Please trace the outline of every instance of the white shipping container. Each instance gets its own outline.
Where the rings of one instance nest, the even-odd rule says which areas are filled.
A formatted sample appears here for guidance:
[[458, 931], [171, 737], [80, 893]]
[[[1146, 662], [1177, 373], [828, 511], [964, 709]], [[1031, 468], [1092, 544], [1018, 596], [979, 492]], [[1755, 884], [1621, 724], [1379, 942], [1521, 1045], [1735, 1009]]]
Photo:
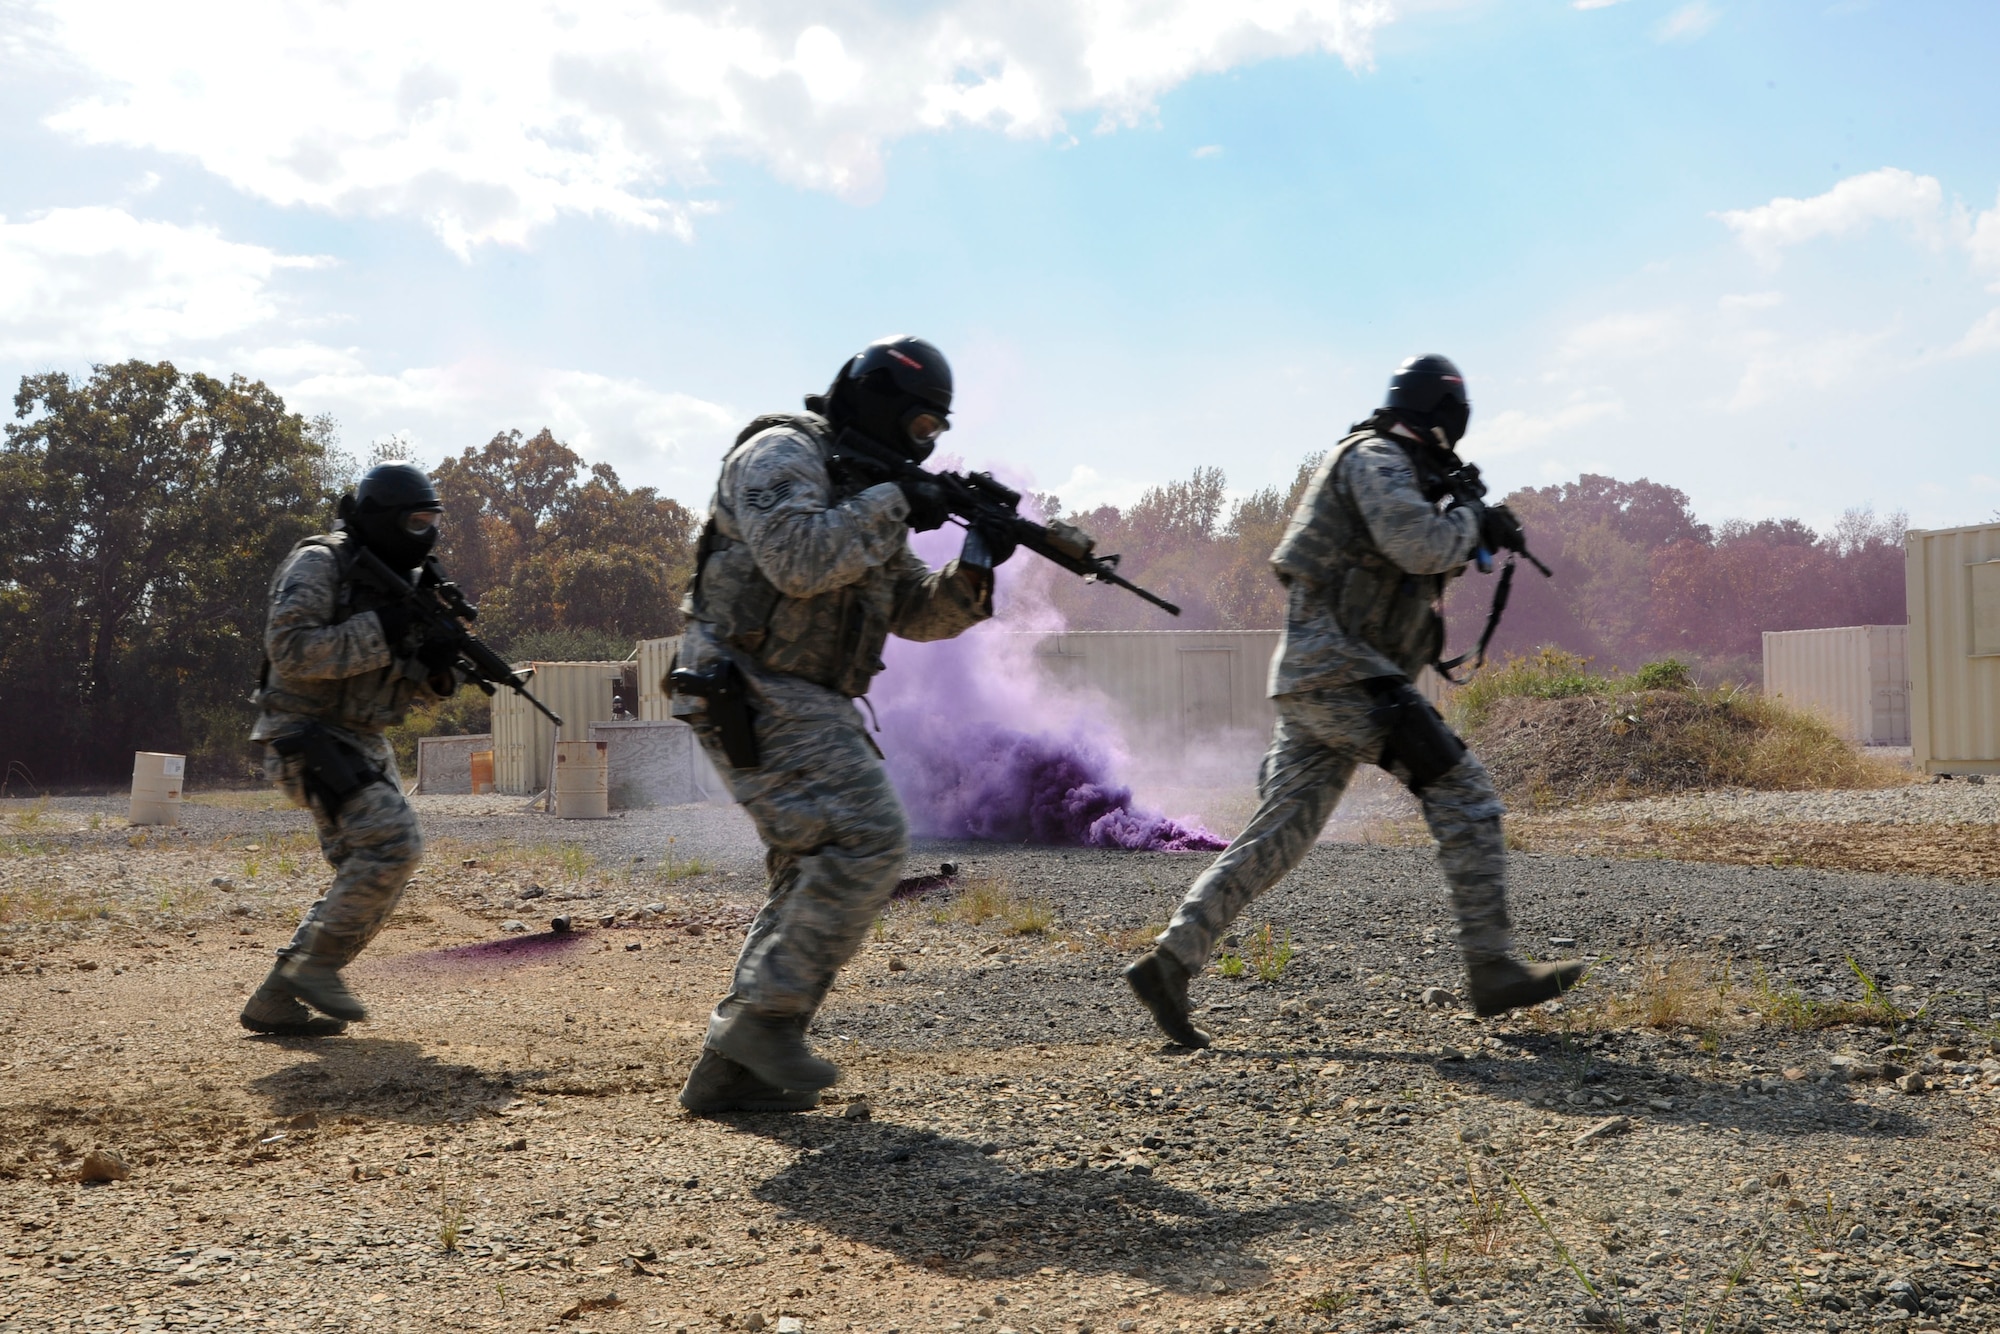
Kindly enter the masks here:
[[493, 698], [491, 711], [496, 791], [509, 794], [531, 794], [548, 789], [555, 741], [589, 741], [591, 723], [612, 720], [614, 689], [622, 680], [625, 664], [616, 662], [536, 662], [515, 665], [517, 672], [528, 671], [527, 689], [563, 720], [562, 734], [538, 711], [511, 690], [502, 687]]
[[668, 670], [678, 642], [678, 637], [665, 637], [638, 641], [636, 654], [637, 664], [638, 720], [651, 722], [671, 720], [670, 699], [661, 685], [662, 678]]
[[1910, 745], [1908, 626], [1879, 625], [1763, 633], [1763, 687], [1765, 695], [1822, 716], [1845, 738], [1867, 745]]
[[1909, 673], [1913, 763], [1926, 773], [2000, 773], [2000, 523], [1941, 530], [1911, 531], [1906, 538], [1906, 586], [1909, 615]]

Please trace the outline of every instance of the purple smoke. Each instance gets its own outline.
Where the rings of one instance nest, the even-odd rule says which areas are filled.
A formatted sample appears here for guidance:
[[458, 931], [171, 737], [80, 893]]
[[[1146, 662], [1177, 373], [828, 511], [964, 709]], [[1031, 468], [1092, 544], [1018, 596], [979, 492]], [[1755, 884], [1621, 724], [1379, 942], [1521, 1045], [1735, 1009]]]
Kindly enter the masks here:
[[[1083, 697], [1054, 689], [1033, 658], [1036, 638], [1062, 630], [1043, 590], [1054, 569], [1025, 554], [1001, 569], [995, 620], [953, 640], [924, 644], [891, 639], [872, 698], [881, 721], [881, 742], [891, 777], [918, 833], [934, 837], [1153, 851], [1219, 851], [1227, 842], [1200, 827], [1134, 805], [1132, 791], [1114, 776], [1127, 757], [1102, 696]], [[956, 553], [957, 528], [918, 536], [919, 554], [939, 565]]]

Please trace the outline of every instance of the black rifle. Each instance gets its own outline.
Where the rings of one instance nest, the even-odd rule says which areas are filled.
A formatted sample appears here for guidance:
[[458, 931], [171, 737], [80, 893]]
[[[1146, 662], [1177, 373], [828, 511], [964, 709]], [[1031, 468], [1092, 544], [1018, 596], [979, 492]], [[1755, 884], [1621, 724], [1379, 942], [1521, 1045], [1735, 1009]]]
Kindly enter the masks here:
[[364, 546], [354, 545], [357, 569], [379, 590], [410, 609], [417, 623], [424, 627], [427, 641], [449, 644], [458, 654], [457, 669], [490, 697], [498, 685], [512, 689], [559, 728], [563, 720], [534, 697], [525, 686], [523, 678], [491, 648], [464, 627], [479, 614], [457, 586], [446, 579], [434, 558], [427, 558], [414, 586]]
[[[1488, 616], [1475, 652], [1432, 664], [1443, 678], [1456, 684], [1462, 684], [1449, 673], [1472, 657], [1474, 670], [1484, 667], [1488, 647], [1509, 602], [1516, 568], [1514, 553], [1509, 553], [1495, 589]], [[1483, 505], [1488, 489], [1476, 464], [1466, 463], [1455, 469], [1438, 475], [1437, 487], [1461, 504]], [[1517, 553], [1526, 559], [1546, 578], [1552, 578], [1554, 572], [1528, 550], [1524, 539]], [[1477, 561], [1482, 572], [1491, 573], [1493, 553], [1482, 547], [1477, 551]]]
[[874, 484], [884, 481], [925, 485], [942, 494], [948, 512], [973, 531], [991, 531], [1083, 578], [1120, 587], [1178, 617], [1181, 608], [1125, 579], [1117, 571], [1119, 555], [1096, 555], [1094, 540], [1076, 527], [1057, 521], [1042, 525], [1018, 514], [1021, 495], [986, 473], [961, 474], [926, 470], [852, 429], [840, 433], [828, 465], [836, 479]]

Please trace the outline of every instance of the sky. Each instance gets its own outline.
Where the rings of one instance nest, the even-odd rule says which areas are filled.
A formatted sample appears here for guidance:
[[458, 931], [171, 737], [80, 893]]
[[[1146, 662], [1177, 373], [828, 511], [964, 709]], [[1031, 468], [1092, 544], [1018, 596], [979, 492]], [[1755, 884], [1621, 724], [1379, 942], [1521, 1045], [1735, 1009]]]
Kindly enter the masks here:
[[960, 386], [949, 453], [1032, 479], [1073, 507], [1130, 502], [1147, 486], [1220, 465], [1236, 494], [1279, 484], [1373, 407], [1401, 358], [1438, 350], [1464, 369], [1475, 408], [1464, 451], [1501, 491], [1599, 472], [1680, 486], [1705, 520], [1796, 516], [1822, 528], [1859, 505], [1930, 528], [1991, 521], [2000, 503], [2000, 8], [1986, 0], [942, 0], [535, 3], [0, 1], [0, 379], [139, 357], [266, 381], [305, 415], [331, 414], [352, 453], [393, 438], [421, 462], [543, 426], [625, 479], [701, 505], [735, 430], [756, 413], [792, 409], [871, 338], [914, 332], [946, 350]]

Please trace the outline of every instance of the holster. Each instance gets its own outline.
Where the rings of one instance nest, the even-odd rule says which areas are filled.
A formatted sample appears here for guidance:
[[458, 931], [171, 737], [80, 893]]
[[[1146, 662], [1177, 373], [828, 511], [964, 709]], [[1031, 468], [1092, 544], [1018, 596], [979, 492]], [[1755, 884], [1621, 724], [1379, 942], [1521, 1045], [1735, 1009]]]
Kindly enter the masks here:
[[277, 754], [285, 758], [298, 757], [301, 763], [301, 781], [309, 796], [317, 799], [328, 817], [333, 819], [348, 799], [370, 783], [386, 781], [386, 775], [366, 761], [359, 753], [318, 724], [309, 724], [300, 730], [272, 738], [269, 743]]
[[1375, 699], [1369, 716], [1383, 725], [1386, 736], [1379, 763], [1386, 770], [1399, 764], [1407, 775], [1406, 784], [1412, 792], [1418, 794], [1456, 766], [1468, 749], [1433, 706], [1403, 677], [1378, 677], [1360, 683]]
[[672, 692], [706, 700], [706, 717], [716, 729], [726, 756], [734, 769], [753, 770], [760, 766], [760, 755], [754, 729], [754, 718], [741, 672], [734, 661], [724, 658], [705, 672], [689, 668], [677, 668], [668, 673], [667, 680]]

